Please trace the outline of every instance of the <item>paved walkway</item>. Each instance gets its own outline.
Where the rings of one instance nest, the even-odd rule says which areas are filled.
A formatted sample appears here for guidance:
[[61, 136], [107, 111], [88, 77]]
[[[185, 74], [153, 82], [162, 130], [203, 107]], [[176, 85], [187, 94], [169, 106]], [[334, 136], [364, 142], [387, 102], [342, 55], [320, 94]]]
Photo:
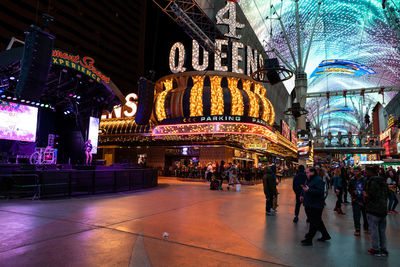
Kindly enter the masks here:
[[369, 247], [369, 237], [362, 233], [361, 237], [353, 237], [352, 213], [350, 206], [343, 208], [347, 215], [338, 215], [333, 212], [334, 200], [333, 193], [328, 198], [328, 208], [324, 212], [324, 220], [332, 237], [331, 241], [322, 243], [315, 241], [313, 247], [302, 247], [299, 243], [308, 229], [302, 209], [299, 224], [292, 223], [294, 195], [291, 190], [291, 179], [285, 180], [279, 185], [279, 202], [278, 215], [274, 217], [265, 217], [265, 202], [261, 185], [253, 186], [243, 186], [241, 193], [222, 191], [210, 191], [207, 184], [192, 182], [181, 182], [173, 179], [161, 178], [158, 188], [146, 191], [80, 198], [32, 201], [28, 200], [0, 200], [0, 266], [380, 266], [400, 266], [400, 215], [391, 215], [387, 217], [388, 226], [387, 233], [390, 256], [386, 258], [371, 257], [366, 252]]

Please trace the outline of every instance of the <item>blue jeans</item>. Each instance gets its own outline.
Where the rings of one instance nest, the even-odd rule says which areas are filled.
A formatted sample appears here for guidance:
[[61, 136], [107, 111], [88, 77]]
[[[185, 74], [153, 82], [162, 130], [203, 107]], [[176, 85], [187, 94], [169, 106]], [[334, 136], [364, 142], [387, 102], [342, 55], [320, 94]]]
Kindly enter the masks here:
[[271, 197], [266, 196], [266, 212], [271, 212], [272, 206], [273, 208], [273, 199], [272, 195]]
[[395, 193], [391, 190], [390, 189], [389, 197], [389, 201], [388, 210], [390, 211], [394, 211], [398, 203], [399, 202]]
[[360, 231], [361, 225], [360, 223], [361, 219], [361, 214], [363, 218], [363, 226], [364, 230], [368, 230], [369, 227], [366, 213], [365, 208], [365, 207], [358, 204], [359, 203], [354, 202], [352, 205], [353, 211], [353, 218], [355, 229], [356, 231]]
[[386, 232], [385, 234], [386, 228], [386, 215], [385, 217], [381, 217], [375, 216], [371, 214], [367, 214], [368, 219], [370, 227], [371, 239], [372, 248], [375, 250], [386, 250]]
[[296, 197], [295, 212], [295, 216], [298, 217], [301, 205], [301, 203], [300, 199], [301, 193], [296, 193]]

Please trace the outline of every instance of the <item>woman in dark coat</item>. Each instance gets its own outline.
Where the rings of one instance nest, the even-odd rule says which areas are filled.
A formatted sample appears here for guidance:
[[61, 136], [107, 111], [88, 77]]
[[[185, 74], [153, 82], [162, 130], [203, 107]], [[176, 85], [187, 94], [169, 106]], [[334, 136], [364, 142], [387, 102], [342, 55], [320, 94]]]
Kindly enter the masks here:
[[303, 194], [302, 198], [304, 207], [308, 218], [310, 222], [309, 230], [307, 234], [305, 235], [305, 239], [301, 241], [302, 245], [307, 246], [312, 246], [312, 241], [317, 231], [321, 231], [322, 237], [317, 240], [322, 241], [330, 240], [331, 238], [325, 227], [325, 226], [322, 220], [322, 214], [324, 206], [324, 188], [325, 186], [323, 181], [316, 173], [316, 168], [308, 168], [306, 171], [307, 178], [306, 185], [302, 186], [303, 190]]

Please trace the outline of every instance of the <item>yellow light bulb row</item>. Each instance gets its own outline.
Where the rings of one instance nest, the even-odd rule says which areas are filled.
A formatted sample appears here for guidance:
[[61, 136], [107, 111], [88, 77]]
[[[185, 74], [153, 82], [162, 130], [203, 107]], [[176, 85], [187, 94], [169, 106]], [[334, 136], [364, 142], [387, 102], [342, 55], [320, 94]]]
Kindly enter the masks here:
[[244, 107], [243, 106], [243, 99], [242, 95], [240, 91], [237, 87], [238, 79], [234, 77], [230, 77], [229, 79], [228, 77], [228, 86], [231, 92], [231, 115], [237, 115], [242, 116], [243, 114]]
[[264, 110], [263, 114], [262, 115], [262, 119], [265, 121], [269, 122], [270, 120], [270, 109], [268, 103], [266, 99], [262, 94], [262, 88], [266, 89], [258, 83], [256, 83], [255, 86], [255, 90], [254, 90], [256, 94], [260, 97], [263, 104]]
[[166, 79], [163, 83], [166, 89], [159, 94], [156, 101], [156, 108], [155, 106], [156, 112], [156, 116], [158, 121], [162, 121], [162, 120], [166, 119], [165, 102], [166, 96], [169, 91], [172, 90], [173, 86], [173, 80], [171, 79], [167, 80]]
[[224, 113], [224, 107], [223, 90], [221, 86], [221, 82], [222, 78], [221, 76], [210, 76], [211, 86], [211, 115], [223, 115]]
[[272, 126], [274, 124], [275, 120], [275, 112], [272, 104], [267, 97], [266, 99], [269, 106], [270, 114], [268, 123]]
[[204, 76], [195, 76], [191, 78], [193, 78], [193, 82], [194, 84], [191, 90], [190, 97], [190, 116], [192, 117], [199, 116], [203, 116], [203, 92]]
[[259, 105], [256, 96], [252, 91], [251, 93], [251, 86], [252, 82], [250, 80], [246, 80], [244, 81], [243, 82], [243, 88], [244, 90], [248, 95], [250, 99], [250, 107], [249, 116], [252, 117], [256, 117], [256, 119], [259, 115]]

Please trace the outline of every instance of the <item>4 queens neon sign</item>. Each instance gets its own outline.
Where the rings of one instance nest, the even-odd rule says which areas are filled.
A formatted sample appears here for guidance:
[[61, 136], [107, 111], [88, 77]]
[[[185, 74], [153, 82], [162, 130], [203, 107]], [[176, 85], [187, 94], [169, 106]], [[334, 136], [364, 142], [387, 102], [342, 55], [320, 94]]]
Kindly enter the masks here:
[[110, 78], [104, 75], [104, 74], [94, 67], [95, 60], [93, 58], [86, 56], [81, 58], [79, 55], [73, 55], [58, 49], [54, 49], [52, 52], [52, 64], [64, 66], [77, 70], [90, 77], [94, 80], [100, 83], [102, 81], [108, 84], [110, 83]]

